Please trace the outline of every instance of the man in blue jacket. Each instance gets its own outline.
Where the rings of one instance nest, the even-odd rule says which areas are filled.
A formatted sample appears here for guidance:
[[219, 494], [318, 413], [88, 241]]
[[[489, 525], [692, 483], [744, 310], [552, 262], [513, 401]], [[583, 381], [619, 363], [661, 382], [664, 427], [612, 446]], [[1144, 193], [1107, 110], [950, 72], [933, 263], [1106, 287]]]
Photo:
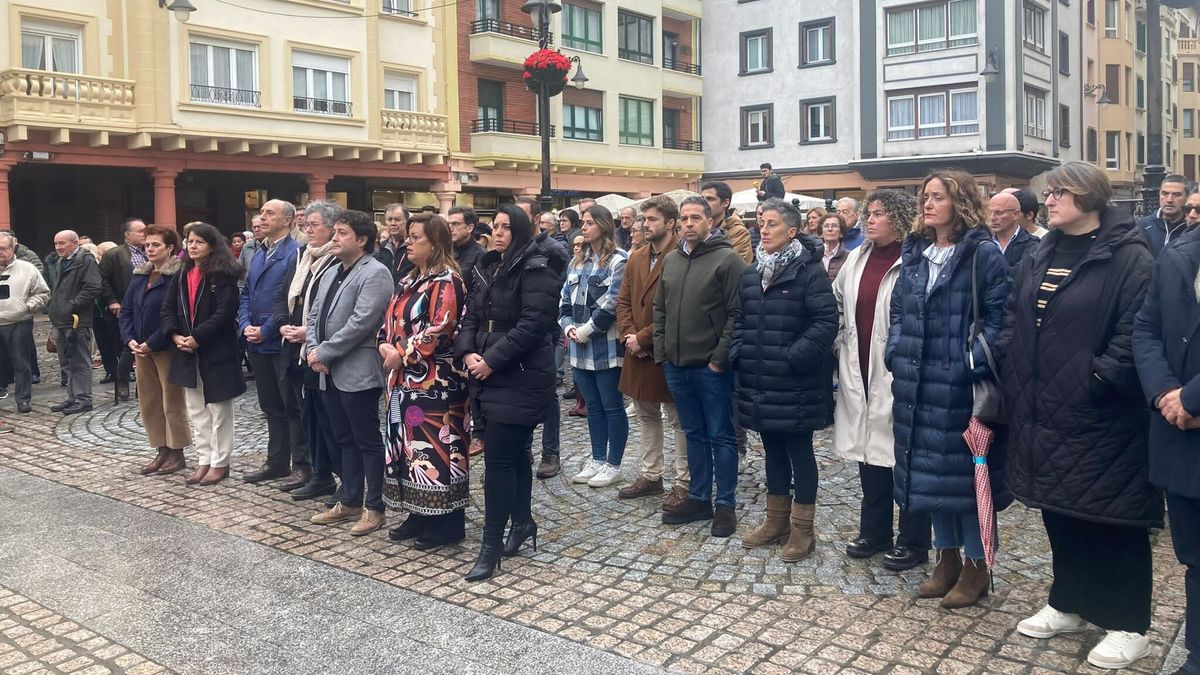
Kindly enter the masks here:
[[281, 356], [281, 338], [275, 328], [273, 299], [287, 276], [289, 265], [294, 264], [299, 244], [290, 235], [296, 212], [295, 206], [283, 200], [270, 200], [261, 207], [260, 218], [266, 242], [253, 254], [242, 293], [238, 317], [239, 329], [246, 341], [247, 356], [255, 374], [259, 404], [267, 420], [268, 436], [267, 459], [261, 468], [244, 476], [244, 482], [251, 483], [288, 477], [294, 466], [295, 472], [281, 488], [299, 489], [311, 476], [309, 453], [301, 421], [299, 402], [287, 381], [287, 364]]
[[[1178, 560], [1185, 565], [1186, 617], [1185, 646], [1190, 653], [1184, 665], [1176, 673], [1200, 675], [1200, 298], [1197, 292], [1197, 276], [1200, 269], [1200, 230], [1192, 230], [1181, 235], [1175, 243], [1164, 248], [1143, 305], [1133, 324], [1133, 354], [1144, 393], [1153, 410], [1149, 435], [1150, 481], [1165, 491], [1172, 540]], [[1164, 191], [1178, 191], [1164, 183]]]
[[1186, 230], [1185, 214], [1183, 208], [1189, 193], [1187, 186], [1188, 179], [1180, 175], [1168, 175], [1163, 179], [1159, 195], [1160, 208], [1154, 213], [1145, 216], [1137, 221], [1137, 226], [1141, 228], [1148, 241], [1152, 253], [1157, 257], [1167, 245]]

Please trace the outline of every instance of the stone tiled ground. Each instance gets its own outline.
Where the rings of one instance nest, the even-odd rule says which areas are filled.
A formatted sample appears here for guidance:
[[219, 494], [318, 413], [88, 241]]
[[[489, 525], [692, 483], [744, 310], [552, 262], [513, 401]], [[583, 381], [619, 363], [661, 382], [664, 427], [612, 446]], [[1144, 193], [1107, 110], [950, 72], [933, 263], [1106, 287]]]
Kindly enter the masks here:
[[106, 675], [110, 673], [124, 673], [128, 675], [156, 675], [170, 671], [156, 663], [83, 627], [27, 598], [0, 586], [0, 670], [7, 675], [46, 675], [50, 673], [70, 673], [74, 675]]
[[[50, 377], [35, 389], [35, 414], [8, 418], [20, 426], [14, 434], [0, 438], [0, 465], [191, 521], [453, 603], [678, 672], [937, 673], [1008, 673], [1103, 672], [1086, 665], [1086, 653], [1101, 636], [1098, 630], [1039, 642], [1015, 634], [1014, 623], [1042, 606], [1048, 585], [1049, 553], [1039, 516], [1018, 506], [1001, 515], [1002, 550], [992, 595], [978, 607], [947, 613], [934, 601], [916, 600], [913, 593], [927, 569], [896, 575], [868, 562], [849, 560], [841, 550], [857, 529], [857, 475], [854, 467], [831, 457], [828, 434], [817, 434], [821, 484], [817, 524], [820, 540], [816, 555], [796, 565], [784, 564], [773, 549], [745, 551], [736, 537], [718, 541], [707, 536], [707, 525], [663, 526], [657, 500], [618, 501], [614, 489], [595, 490], [557, 478], [534, 485], [534, 513], [541, 527], [538, 553], [507, 561], [501, 574], [489, 582], [468, 585], [460, 579], [474, 559], [482, 513], [481, 474], [474, 472], [468, 541], [463, 546], [422, 553], [388, 541], [383, 534], [352, 540], [346, 528], [321, 529], [307, 523], [316, 506], [296, 503], [270, 486], [248, 486], [232, 480], [208, 490], [186, 487], [181, 476], [142, 478], [134, 471], [147, 457], [135, 404], [104, 405], [88, 415], [65, 418], [47, 412], [61, 393]], [[1137, 663], [1132, 672], [1156, 673], [1179, 630], [1183, 607], [1181, 568], [1174, 561], [1167, 532], [1155, 539], [1155, 598], [1151, 656]], [[265, 432], [251, 395], [239, 400], [235, 474], [259, 465]], [[763, 472], [760, 448], [753, 446], [738, 487], [740, 532], [754, 527], [762, 516]], [[567, 475], [588, 455], [585, 424], [563, 415], [563, 453]], [[635, 478], [640, 443], [635, 429], [626, 462], [626, 479]], [[0, 415], [11, 415], [11, 399], [0, 406]]]

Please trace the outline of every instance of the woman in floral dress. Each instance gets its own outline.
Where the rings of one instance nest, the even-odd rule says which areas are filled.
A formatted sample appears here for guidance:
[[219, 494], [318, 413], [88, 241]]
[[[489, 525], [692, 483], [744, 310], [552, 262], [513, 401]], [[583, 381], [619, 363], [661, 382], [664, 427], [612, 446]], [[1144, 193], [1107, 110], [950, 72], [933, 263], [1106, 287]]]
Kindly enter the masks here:
[[454, 357], [452, 343], [465, 305], [466, 291], [456, 265], [448, 225], [440, 215], [422, 214], [411, 219], [406, 253], [415, 268], [400, 280], [381, 329], [379, 350], [389, 374], [387, 407], [387, 463], [384, 497], [389, 508], [407, 510], [411, 516], [388, 534], [394, 542], [414, 538], [418, 551], [455, 543], [465, 538], [465, 508], [468, 502], [469, 480], [466, 430], [466, 372]]

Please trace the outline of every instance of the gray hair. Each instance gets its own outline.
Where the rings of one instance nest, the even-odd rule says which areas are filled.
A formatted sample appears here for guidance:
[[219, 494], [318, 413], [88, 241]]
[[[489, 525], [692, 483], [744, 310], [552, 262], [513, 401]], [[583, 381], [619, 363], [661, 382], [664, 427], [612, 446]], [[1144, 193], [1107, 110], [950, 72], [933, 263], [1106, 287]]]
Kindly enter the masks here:
[[290, 219], [294, 218], [297, 210], [295, 205], [285, 200], [278, 200], [282, 205], [283, 215]]
[[319, 200], [308, 203], [304, 210], [304, 215], [307, 219], [308, 215], [315, 213], [319, 214], [326, 226], [331, 228], [343, 211], [340, 206], [332, 202]]
[[406, 221], [410, 219], [410, 212], [402, 203], [396, 202], [387, 204], [384, 209], [385, 214], [398, 209], [402, 212]]
[[797, 207], [790, 203], [782, 199], [776, 198], [771, 198], [762, 202], [761, 209], [764, 214], [769, 211], [773, 211], [777, 212], [788, 228], [794, 228], [802, 232], [802, 225], [803, 217]]
[[709, 201], [698, 195], [692, 195], [685, 198], [680, 202], [679, 207], [681, 212], [683, 206], [690, 205], [698, 205], [702, 206], [706, 217], [712, 220], [713, 214]]
[[839, 199], [834, 203], [840, 204], [847, 201], [850, 205], [852, 211], [857, 212], [859, 206], [858, 202], [854, 198], [848, 197], [844, 197]]
[[15, 249], [18, 243], [17, 237], [7, 230], [0, 230], [0, 238], [7, 238], [14, 249]]

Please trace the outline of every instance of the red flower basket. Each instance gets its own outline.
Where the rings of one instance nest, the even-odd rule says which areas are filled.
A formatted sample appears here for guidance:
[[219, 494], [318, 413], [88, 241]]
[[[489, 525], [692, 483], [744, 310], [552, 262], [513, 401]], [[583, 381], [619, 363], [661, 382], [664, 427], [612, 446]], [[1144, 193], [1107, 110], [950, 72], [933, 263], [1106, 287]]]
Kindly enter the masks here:
[[571, 66], [571, 61], [557, 50], [542, 49], [535, 52], [525, 59], [524, 66], [523, 80], [528, 88], [534, 92], [538, 92], [545, 86], [550, 96], [557, 95], [565, 89]]

